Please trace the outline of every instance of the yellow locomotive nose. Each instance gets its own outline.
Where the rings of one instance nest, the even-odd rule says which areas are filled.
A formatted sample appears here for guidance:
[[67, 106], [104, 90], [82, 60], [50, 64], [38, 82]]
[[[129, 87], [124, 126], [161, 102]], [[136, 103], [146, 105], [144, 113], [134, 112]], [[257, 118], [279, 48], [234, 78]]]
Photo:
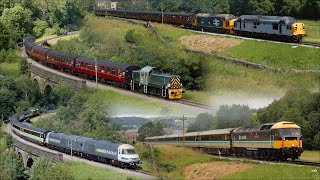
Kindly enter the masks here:
[[170, 99], [181, 99], [184, 92], [182, 88], [182, 83], [181, 85], [180, 77], [175, 76], [177, 77], [172, 77], [171, 81], [170, 82], [170, 86], [168, 90], [169, 98]]
[[306, 28], [304, 24], [302, 23], [295, 23], [293, 24], [292, 25], [292, 29], [291, 27], [292, 33], [292, 35], [296, 41], [302, 41], [302, 38], [305, 36], [306, 32], [305, 33]]

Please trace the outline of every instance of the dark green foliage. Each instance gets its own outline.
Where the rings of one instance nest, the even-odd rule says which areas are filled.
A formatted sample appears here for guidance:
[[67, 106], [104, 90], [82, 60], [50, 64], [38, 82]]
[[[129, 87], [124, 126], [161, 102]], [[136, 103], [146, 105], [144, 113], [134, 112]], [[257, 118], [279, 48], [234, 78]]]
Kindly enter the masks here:
[[[24, 111], [32, 107], [38, 106], [38, 104], [42, 97], [39, 89], [37, 83], [24, 76], [18, 76], [19, 72], [16, 74], [4, 73], [0, 72], [2, 74], [5, 76], [0, 77], [0, 115], [4, 114], [3, 115], [5, 120], [16, 112]], [[11, 66], [11, 64], [5, 64], [5, 66]]]
[[51, 167], [46, 171], [42, 174], [41, 175], [38, 179], [41, 180], [46, 180], [50, 179], [51, 180], [73, 180], [75, 179], [71, 172], [63, 167], [62, 165], [58, 164]]
[[11, 63], [19, 61], [21, 59], [23, 58], [19, 57], [16, 51], [12, 49], [7, 50], [3, 49], [0, 52], [0, 63], [4, 62]]
[[279, 100], [275, 100], [271, 105], [265, 108], [261, 109], [257, 112], [257, 117], [260, 122], [263, 123], [271, 122], [288, 121], [297, 123], [302, 129], [304, 147], [307, 149], [319, 149], [320, 141], [319, 137], [320, 135], [319, 131], [320, 127], [320, 93], [312, 93], [308, 91], [304, 90], [294, 90], [287, 92], [285, 96]]
[[251, 120], [253, 115], [252, 112], [248, 106], [244, 105], [234, 105], [230, 106], [226, 105], [225, 106], [221, 106], [216, 114], [217, 121], [217, 125], [216, 128], [219, 129], [228, 128], [239, 127], [252, 124], [251, 123]]
[[148, 122], [140, 128], [139, 127], [138, 134], [139, 134], [138, 139], [140, 141], [144, 141], [145, 138], [148, 137], [164, 135], [165, 133], [163, 127], [164, 129], [164, 125], [163, 124], [159, 122], [155, 124], [152, 122]]
[[29, 180], [39, 180], [43, 173], [45, 173], [49, 168], [53, 166], [53, 164], [50, 159], [46, 158], [41, 158], [37, 160], [33, 163], [33, 164], [31, 168], [31, 171]]
[[204, 131], [212, 129], [214, 129], [216, 125], [216, 119], [213, 115], [206, 113], [202, 113], [197, 116], [195, 121], [189, 126], [187, 132], [191, 132]]
[[37, 37], [39, 37], [44, 34], [46, 29], [50, 27], [49, 26], [47, 22], [43, 20], [38, 19], [34, 21], [33, 24], [34, 28], [33, 26], [33, 34]]
[[[10, 38], [9, 31], [5, 25], [3, 24], [1, 20], [0, 21], [0, 48], [1, 52], [3, 50], [8, 50], [10, 47], [10, 43], [11, 39]], [[0, 63], [3, 59], [0, 55]]]
[[20, 71], [21, 74], [26, 74], [28, 71], [28, 63], [26, 59], [24, 58], [19, 58], [19, 64], [21, 73]]
[[20, 179], [24, 177], [24, 168], [22, 160], [19, 156], [19, 155], [14, 152], [5, 152], [0, 155], [0, 171], [1, 179], [6, 180], [16, 180]]
[[130, 0], [119, 0], [118, 6], [120, 9], [133, 10], [149, 10], [171, 12], [192, 12], [197, 13], [201, 12], [212, 13], [210, 12], [219, 13], [230, 13], [236, 15], [252, 14], [273, 15], [282, 15], [299, 17], [308, 18], [319, 18], [320, 14], [319, 7], [320, 9], [320, 2], [317, 0], [138, 0], [134, 1]]
[[145, 124], [150, 121], [149, 119], [138, 117], [122, 117], [120, 118], [114, 118], [113, 117], [112, 122], [115, 124], [123, 126], [124, 125], [128, 126], [129, 125], [134, 125], [141, 126]]
[[11, 37], [15, 42], [19, 42], [23, 41], [23, 40], [27, 34], [31, 32], [32, 21], [31, 19], [32, 11], [21, 6], [18, 5], [12, 8], [4, 9], [3, 13], [1, 18], [3, 23], [8, 28], [6, 29], [10, 29], [10, 33]]

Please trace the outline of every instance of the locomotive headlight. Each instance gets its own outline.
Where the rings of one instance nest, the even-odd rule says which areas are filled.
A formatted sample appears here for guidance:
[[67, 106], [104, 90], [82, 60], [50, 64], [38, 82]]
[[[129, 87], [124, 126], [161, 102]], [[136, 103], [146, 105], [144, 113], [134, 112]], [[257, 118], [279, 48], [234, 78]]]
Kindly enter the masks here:
[[171, 84], [168, 84], [168, 88], [172, 87], [171, 86]]
[[292, 144], [292, 148], [293, 147], [296, 145]]

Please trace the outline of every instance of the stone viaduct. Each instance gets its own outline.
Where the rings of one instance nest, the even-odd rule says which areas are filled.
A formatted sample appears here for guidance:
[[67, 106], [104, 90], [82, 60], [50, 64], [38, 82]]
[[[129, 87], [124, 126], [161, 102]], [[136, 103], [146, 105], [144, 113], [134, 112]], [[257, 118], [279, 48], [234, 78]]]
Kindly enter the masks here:
[[86, 81], [82, 80], [79, 80], [75, 78], [69, 78], [65, 76], [61, 75], [51, 72], [44, 70], [36, 66], [31, 63], [29, 63], [29, 70], [30, 76], [32, 80], [37, 82], [42, 93], [46, 94], [51, 92], [54, 86], [56, 86], [58, 84], [64, 83], [68, 84], [76, 90], [86, 89]]

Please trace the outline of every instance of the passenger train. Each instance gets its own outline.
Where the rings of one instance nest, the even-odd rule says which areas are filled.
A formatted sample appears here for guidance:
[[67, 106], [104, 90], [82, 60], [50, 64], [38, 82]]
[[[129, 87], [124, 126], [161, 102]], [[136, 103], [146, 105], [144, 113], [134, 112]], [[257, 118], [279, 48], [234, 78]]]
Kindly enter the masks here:
[[222, 129], [213, 130], [198, 132], [191, 132], [183, 134], [177, 134], [144, 138], [146, 143], [155, 144], [164, 144], [190, 147], [203, 150], [203, 151], [214, 154], [220, 154], [229, 155], [234, 154], [238, 157], [253, 157], [258, 159], [262, 158], [266, 159], [281, 160], [286, 160], [290, 157], [293, 161], [298, 158], [299, 158], [304, 150], [302, 144], [302, 136], [300, 127], [292, 122], [279, 122], [275, 123], [271, 123], [245, 127]]
[[133, 146], [128, 144], [124, 144], [119, 142], [113, 142], [78, 136], [50, 131], [30, 126], [23, 123], [27, 119], [40, 115], [39, 110], [33, 110], [31, 111], [27, 111], [15, 114], [10, 120], [13, 132], [17, 135], [27, 140], [49, 148], [55, 150], [65, 153], [74, 155], [96, 161], [113, 165], [125, 168], [131, 168], [136, 169], [138, 164], [140, 163], [140, 159]]
[[151, 94], [172, 100], [177, 99], [181, 99], [184, 92], [182, 84], [179, 76], [166, 73], [163, 73], [159, 68], [147, 66], [143, 68], [133, 65], [115, 62], [108, 60], [97, 60], [97, 71], [95, 67], [96, 65], [95, 59], [65, 53], [45, 48], [37, 44], [34, 37], [30, 37], [25, 40], [25, 48], [27, 55], [31, 58], [56, 69], [63, 70], [72, 74], [88, 79], [95, 79], [96, 73], [100, 82], [111, 84], [119, 87], [131, 89], [133, 91], [139, 91], [147, 94]]
[[243, 15], [238, 18], [231, 14], [224, 14], [202, 13], [197, 14], [191, 13], [163, 12], [165, 13], [157, 12], [135, 11], [118, 10], [108, 9], [98, 9], [94, 11], [96, 16], [110, 16], [130, 19], [134, 19], [157, 22], [163, 22], [168, 24], [172, 24], [203, 31], [214, 32], [250, 37], [254, 37], [272, 40], [276, 40], [290, 42], [301, 42], [306, 33], [306, 28], [304, 24], [297, 21], [294, 17], [280, 16], [245, 15]]

